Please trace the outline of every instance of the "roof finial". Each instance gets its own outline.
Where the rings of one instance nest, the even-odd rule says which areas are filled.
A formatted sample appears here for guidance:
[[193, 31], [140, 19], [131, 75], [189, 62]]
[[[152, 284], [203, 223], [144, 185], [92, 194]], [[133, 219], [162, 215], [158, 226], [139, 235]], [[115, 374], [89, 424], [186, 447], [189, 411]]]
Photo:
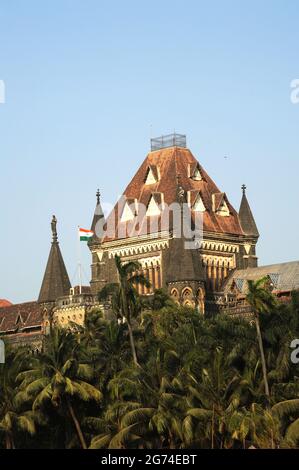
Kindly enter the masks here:
[[245, 184], [243, 184], [241, 188], [243, 192], [243, 195], [245, 195], [246, 191], [247, 188]]
[[98, 188], [96, 195], [97, 200], [97, 204], [100, 204], [100, 197], [101, 195], [99, 190]]
[[57, 242], [58, 238], [57, 233], [57, 220], [55, 216], [56, 215], [53, 215], [51, 223], [51, 227], [52, 233], [53, 242]]

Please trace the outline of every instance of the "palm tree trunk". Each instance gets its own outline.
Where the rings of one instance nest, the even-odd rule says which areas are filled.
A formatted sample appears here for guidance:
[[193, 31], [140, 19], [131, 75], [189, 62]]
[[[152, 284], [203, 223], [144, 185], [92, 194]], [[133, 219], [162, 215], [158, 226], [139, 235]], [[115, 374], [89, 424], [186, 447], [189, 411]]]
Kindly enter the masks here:
[[121, 288], [122, 308], [122, 313], [125, 319], [126, 319], [129, 335], [130, 344], [134, 363], [137, 366], [139, 366], [134, 339], [133, 334], [132, 328], [129, 317], [129, 309], [128, 307], [125, 288], [121, 282]]
[[15, 446], [12, 434], [11, 432], [6, 432], [5, 437], [5, 441], [6, 449], [15, 449]]
[[73, 408], [68, 398], [67, 400], [67, 404], [69, 412], [74, 423], [79, 440], [83, 449], [87, 449], [87, 447], [84, 436], [81, 429], [79, 422], [76, 416]]
[[10, 437], [8, 433], [5, 434], [5, 439], [6, 449], [12, 449]]
[[211, 449], [214, 449], [214, 406], [213, 404], [212, 420], [211, 438]]
[[258, 315], [256, 312], [255, 317], [255, 321], [257, 333], [257, 337], [260, 351], [262, 367], [265, 391], [267, 397], [270, 398], [269, 386], [268, 383], [267, 374], [267, 370], [264, 352], [263, 344], [260, 327]]
[[133, 359], [135, 365], [139, 367], [139, 363], [138, 362], [136, 350], [133, 333], [132, 328], [132, 327], [129, 321], [127, 319], [127, 324], [129, 335], [130, 343]]

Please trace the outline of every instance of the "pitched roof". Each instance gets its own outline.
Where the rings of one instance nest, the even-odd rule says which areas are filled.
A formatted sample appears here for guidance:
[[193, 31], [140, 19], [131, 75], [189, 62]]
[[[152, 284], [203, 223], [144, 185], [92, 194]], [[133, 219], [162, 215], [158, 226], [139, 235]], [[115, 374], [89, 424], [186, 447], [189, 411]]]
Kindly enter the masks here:
[[259, 237], [259, 234], [254, 218], [249, 204], [247, 198], [245, 191], [246, 187], [244, 185], [243, 188], [243, 194], [241, 202], [239, 211], [239, 215], [241, 226], [245, 234], [248, 235], [255, 237]]
[[94, 233], [93, 236], [89, 242], [89, 244], [96, 243], [94, 242], [99, 242], [102, 237], [102, 233], [103, 225], [105, 221], [104, 214], [101, 205], [100, 198], [100, 194], [99, 189], [96, 194], [97, 201], [95, 210], [91, 226], [91, 231]]
[[26, 329], [36, 327], [41, 327], [42, 321], [42, 310], [40, 306], [37, 302], [28, 302], [24, 303], [18, 304], [0, 308], [0, 334], [11, 333], [26, 331]]
[[13, 304], [9, 301], [5, 299], [0, 299], [0, 308], [6, 307], [11, 305]]
[[[229, 211], [229, 215], [224, 217], [216, 213], [213, 209], [213, 194], [222, 194], [216, 185], [206, 172], [198, 162], [189, 149], [178, 147], [172, 147], [150, 152], [147, 156], [123, 193], [123, 198], [116, 205], [106, 221], [108, 225], [114, 229], [106, 235], [104, 241], [114, 240], [128, 237], [127, 221], [121, 221], [121, 216], [124, 204], [126, 199], [135, 199], [146, 206], [152, 194], [157, 193], [163, 193], [164, 204], [171, 205], [176, 199], [177, 176], [180, 175], [181, 185], [185, 191], [199, 191], [204, 202], [206, 209], [203, 215], [203, 227], [204, 231], [237, 235], [245, 235], [241, 227], [238, 214], [226, 198]], [[146, 176], [149, 168], [157, 168], [156, 174], [160, 176], [157, 182], [149, 185], [145, 184]], [[140, 234], [146, 234], [151, 233], [148, 217], [144, 216], [142, 221], [139, 220]], [[201, 178], [192, 178], [195, 168], [198, 168]], [[158, 229], [162, 230], [160, 224]]]
[[54, 302], [58, 297], [68, 294], [71, 287], [70, 281], [59, 246], [56, 229], [56, 220], [53, 215], [52, 224], [53, 239], [49, 256], [40, 291], [38, 299], [39, 304], [40, 303]]
[[244, 294], [247, 292], [247, 280], [253, 280], [255, 281], [264, 277], [269, 276], [269, 278], [273, 284], [273, 292], [291, 291], [299, 289], [299, 261], [292, 262], [289, 262], [252, 268], [248, 268], [243, 270], [235, 270], [229, 277], [224, 286], [224, 292], [229, 293], [233, 286], [235, 284], [240, 292]]

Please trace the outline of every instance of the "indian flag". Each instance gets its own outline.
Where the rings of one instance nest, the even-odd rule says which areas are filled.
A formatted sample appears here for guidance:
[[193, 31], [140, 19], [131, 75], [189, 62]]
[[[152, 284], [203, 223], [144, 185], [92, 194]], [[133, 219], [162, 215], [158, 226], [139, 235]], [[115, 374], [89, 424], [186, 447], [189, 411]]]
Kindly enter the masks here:
[[79, 228], [79, 233], [80, 241], [87, 241], [92, 238], [93, 234], [93, 231], [84, 229], [83, 228]]

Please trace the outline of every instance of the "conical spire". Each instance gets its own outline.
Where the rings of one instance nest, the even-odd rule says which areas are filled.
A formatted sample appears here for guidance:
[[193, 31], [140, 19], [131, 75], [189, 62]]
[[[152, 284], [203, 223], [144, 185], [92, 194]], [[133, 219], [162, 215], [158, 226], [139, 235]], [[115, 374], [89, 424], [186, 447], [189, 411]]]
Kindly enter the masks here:
[[52, 244], [47, 264], [38, 299], [39, 303], [55, 302], [58, 297], [68, 294], [71, 287], [70, 281], [59, 246], [57, 234], [57, 220], [54, 214], [51, 221], [52, 239]]
[[246, 235], [248, 235], [254, 237], [259, 237], [259, 233], [252, 213], [247, 199], [246, 192], [246, 186], [244, 183], [241, 188], [243, 193], [240, 207], [239, 212], [239, 217], [242, 229]]
[[91, 226], [91, 230], [92, 230], [94, 234], [91, 240], [91, 244], [93, 242], [95, 243], [100, 241], [102, 237], [103, 231], [103, 226], [105, 222], [104, 214], [102, 210], [100, 199], [100, 192], [98, 188], [96, 195], [96, 206]]

